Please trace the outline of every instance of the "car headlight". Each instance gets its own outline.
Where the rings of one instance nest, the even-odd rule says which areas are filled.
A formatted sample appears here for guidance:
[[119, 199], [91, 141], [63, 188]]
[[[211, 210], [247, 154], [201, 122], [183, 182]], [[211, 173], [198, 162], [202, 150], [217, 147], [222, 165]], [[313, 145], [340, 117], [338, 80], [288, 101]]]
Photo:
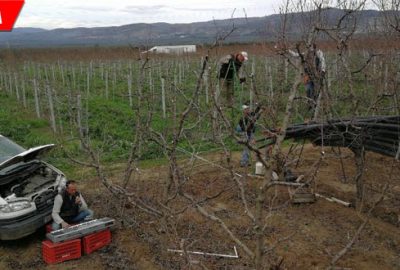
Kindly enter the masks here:
[[28, 201], [17, 201], [15, 202], [11, 202], [5, 205], [0, 205], [0, 212], [3, 213], [8, 213], [20, 211], [31, 207], [31, 203]]
[[66, 176], [61, 176], [58, 183], [58, 187], [57, 187], [59, 192], [60, 192], [65, 188], [67, 180], [65, 177]]

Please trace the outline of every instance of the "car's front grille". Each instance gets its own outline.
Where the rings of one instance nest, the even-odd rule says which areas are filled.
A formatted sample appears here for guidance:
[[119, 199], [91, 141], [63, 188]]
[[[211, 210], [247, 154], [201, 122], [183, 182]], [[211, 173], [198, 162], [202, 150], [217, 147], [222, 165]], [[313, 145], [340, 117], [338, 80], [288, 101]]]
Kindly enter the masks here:
[[40, 213], [48, 212], [49, 210], [53, 208], [54, 200], [55, 196], [57, 195], [57, 191], [49, 190], [48, 190], [35, 197], [34, 201], [36, 206], [37, 212]]

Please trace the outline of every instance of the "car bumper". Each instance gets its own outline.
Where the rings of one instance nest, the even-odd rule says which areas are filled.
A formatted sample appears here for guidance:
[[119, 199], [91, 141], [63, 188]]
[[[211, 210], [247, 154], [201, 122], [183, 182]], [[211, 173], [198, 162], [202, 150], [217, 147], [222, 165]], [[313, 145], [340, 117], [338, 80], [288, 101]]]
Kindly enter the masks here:
[[13, 223], [5, 225], [0, 225], [0, 240], [15, 240], [26, 236], [35, 232], [39, 228], [43, 226], [51, 220], [51, 212], [52, 211], [48, 212], [37, 214], [22, 221], [17, 221]]

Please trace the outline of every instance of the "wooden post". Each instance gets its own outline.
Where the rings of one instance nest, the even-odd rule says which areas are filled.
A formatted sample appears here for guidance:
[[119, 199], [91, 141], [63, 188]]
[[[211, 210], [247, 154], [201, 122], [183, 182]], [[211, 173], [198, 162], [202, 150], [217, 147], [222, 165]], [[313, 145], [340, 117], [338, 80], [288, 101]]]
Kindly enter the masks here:
[[12, 92], [13, 87], [12, 82], [13, 80], [11, 72], [7, 74], [9, 74], [9, 85], [8, 92], [11, 96], [13, 94], [13, 90]]
[[39, 95], [39, 91], [38, 84], [36, 78], [33, 79], [34, 94], [35, 104], [36, 114], [38, 118], [41, 118], [40, 112]]
[[52, 75], [52, 79], [53, 85], [55, 83], [56, 79], [55, 72], [55, 68], [53, 64], [51, 66]]
[[253, 104], [254, 102], [254, 94], [255, 94], [253, 90], [254, 88], [255, 69], [255, 63], [253, 60], [252, 65], [251, 81], [250, 94], [249, 92], [250, 107], [253, 111], [254, 107]]
[[47, 66], [44, 66], [45, 78], [46, 83], [49, 83], [49, 78], [47, 68]]
[[384, 78], [384, 90], [385, 94], [389, 92], [387, 92], [388, 90], [388, 64], [386, 63], [385, 62]]
[[23, 78], [21, 81], [22, 95], [22, 99], [24, 109], [25, 108], [27, 107], [26, 98], [25, 80]]
[[204, 75], [205, 97], [206, 104], [210, 103], [209, 102], [209, 73], [210, 71], [208, 67], [205, 71]]
[[131, 108], [133, 107], [132, 92], [132, 75], [130, 72], [128, 75], [128, 90], [129, 100], [129, 104]]
[[182, 67], [181, 63], [178, 64], [179, 74], [179, 78], [178, 76], [179, 80], [178, 81], [180, 85], [182, 82]]
[[83, 75], [83, 66], [81, 61], [79, 62], [80, 70], [80, 75]]
[[78, 129], [80, 136], [80, 138], [83, 139], [84, 133], [83, 135], [82, 118], [82, 111], [81, 96], [79, 93], [77, 96], [77, 116], [76, 114], [77, 120]]
[[88, 67], [87, 70], [87, 74], [86, 81], [87, 79], [86, 94], [86, 98], [89, 98], [90, 88], [90, 67]]
[[2, 91], [6, 91], [5, 92], [7, 91], [6, 82], [6, 75], [4, 71], [2, 71], [0, 75], [1, 77], [1, 83]]
[[3, 86], [4, 84], [4, 76], [3, 78], [4, 73], [2, 69], [0, 69], [0, 88], [3, 88], [0, 90], [4, 90]]
[[74, 66], [70, 67], [72, 68], [72, 73], [73, 85], [73, 89], [76, 90], [77, 89], [76, 85], [77, 87], [76, 82], [76, 77], [75, 70]]
[[[185, 59], [183, 63], [184, 67], [183, 65], [182, 72], [182, 80], [184, 83], [185, 79], [185, 70], [189, 70], [190, 66], [189, 68], [189, 62]], [[186, 65], [186, 69], [185, 67]]]
[[94, 73], [93, 65], [93, 61], [91, 60], [89, 65], [89, 69], [90, 79], [94, 78], [93, 77], [93, 71]]
[[15, 71], [14, 75], [15, 85], [15, 91], [17, 100], [20, 101], [20, 95], [19, 91], [18, 82], [17, 74]]
[[337, 54], [335, 57], [335, 78], [339, 78], [339, 62], [338, 64], [339, 60]]
[[53, 100], [52, 93], [51, 89], [49, 84], [47, 82], [46, 86], [46, 90], [48, 98], [50, 114], [50, 117], [51, 125], [53, 133], [56, 133], [56, 124], [54, 110]]
[[285, 58], [284, 60], [284, 68], [285, 78], [284, 76], [285, 82], [285, 86], [287, 85], [288, 81], [288, 64], [289, 64], [287, 60]]
[[105, 74], [105, 97], [108, 101], [109, 97], [109, 92], [108, 77], [109, 77], [108, 74], [108, 69], [106, 69]]
[[327, 86], [327, 92], [330, 93], [331, 93], [332, 81], [331, 71], [327, 70], [326, 74]]
[[74, 133], [75, 117], [74, 113], [72, 109], [73, 108], [75, 107], [75, 101], [73, 97], [73, 91], [71, 87], [72, 87], [69, 80], [67, 82], [67, 96], [68, 108], [69, 108], [67, 112], [68, 112], [69, 125], [70, 129], [70, 134], [71, 138], [74, 137]]
[[62, 84], [64, 87], [65, 83], [65, 79], [63, 65], [60, 65], [60, 69], [62, 81]]
[[150, 69], [149, 72], [149, 89], [152, 93], [154, 90], [153, 82], [152, 73], [152, 69]]
[[272, 69], [271, 66], [268, 67], [269, 77], [269, 81], [270, 95], [271, 100], [274, 96], [273, 83], [272, 73]]
[[113, 71], [112, 69], [113, 73], [112, 88], [112, 98], [114, 101], [116, 89], [116, 63], [114, 63], [113, 66]]
[[37, 77], [38, 81], [41, 81], [42, 79], [41, 66], [39, 63], [37, 66]]
[[163, 118], [166, 119], [166, 104], [165, 97], [166, 99], [165, 94], [165, 80], [162, 76], [161, 79], [161, 84], [162, 100], [162, 106], [163, 114]]

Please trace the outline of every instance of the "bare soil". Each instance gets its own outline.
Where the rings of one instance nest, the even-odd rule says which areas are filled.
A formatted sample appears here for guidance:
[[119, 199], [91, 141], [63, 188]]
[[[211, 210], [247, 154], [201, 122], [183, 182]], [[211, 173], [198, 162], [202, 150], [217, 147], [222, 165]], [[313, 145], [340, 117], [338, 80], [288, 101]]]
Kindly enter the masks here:
[[[113, 232], [113, 240], [111, 245], [79, 259], [49, 266], [41, 260], [41, 243], [45, 238], [44, 229], [20, 241], [0, 242], [0, 269], [207, 269], [252, 269], [252, 261], [238, 245], [234, 243], [220, 226], [201, 215], [183, 199], [177, 198], [167, 205], [171, 210], [170, 215], [161, 219], [154, 217], [139, 210], [123, 199], [112, 197], [96, 178], [82, 181], [81, 190], [98, 217], [109, 216], [117, 219], [117, 225]], [[267, 197], [265, 206], [266, 220], [266, 244], [277, 247], [266, 254], [265, 264], [277, 264], [281, 261], [281, 269], [324, 269], [328, 266], [333, 256], [346, 246], [365, 219], [368, 209], [377, 199], [384, 184], [389, 184], [389, 189], [382, 203], [373, 211], [370, 221], [356, 241], [352, 249], [336, 265], [346, 269], [360, 269], [373, 270], [400, 269], [400, 164], [391, 158], [372, 153], [367, 153], [365, 170], [363, 178], [366, 184], [365, 202], [357, 207], [348, 207], [320, 198], [310, 204], [290, 204], [289, 187], [277, 187], [270, 190]], [[226, 170], [198, 162], [192, 167], [185, 191], [198, 199], [221, 193], [218, 197], [202, 204], [206, 209], [221, 218], [237, 237], [252, 249], [255, 247], [254, 232], [249, 219], [243, 208], [239, 191]], [[335, 151], [329, 148], [324, 149], [310, 145], [305, 145], [297, 169], [293, 164], [292, 169], [297, 175], [307, 173], [321, 156], [321, 150], [325, 153], [315, 179], [314, 191], [328, 197], [332, 196], [355, 204], [356, 189], [352, 179], [356, 172], [355, 163], [351, 152], [341, 148], [343, 167]], [[132, 184], [130, 189], [140, 195], [144, 201], [156, 206], [156, 200], [162, 196], [168, 174], [168, 166], [159, 166], [141, 170], [141, 177]], [[235, 245], [239, 255], [238, 259], [191, 255], [189, 259], [166, 249], [179, 249], [183, 243], [189, 251], [199, 251], [228, 254], [233, 254]], [[246, 190], [246, 198], [251, 206], [255, 201], [255, 191], [262, 180], [252, 177], [247, 177], [243, 180]], [[207, 155], [208, 159], [223, 163], [221, 153]], [[254, 167], [239, 169], [242, 174], [253, 173]], [[109, 173], [115, 183], [121, 178], [118, 173]], [[240, 153], [234, 153], [234, 161], [236, 165]]]

